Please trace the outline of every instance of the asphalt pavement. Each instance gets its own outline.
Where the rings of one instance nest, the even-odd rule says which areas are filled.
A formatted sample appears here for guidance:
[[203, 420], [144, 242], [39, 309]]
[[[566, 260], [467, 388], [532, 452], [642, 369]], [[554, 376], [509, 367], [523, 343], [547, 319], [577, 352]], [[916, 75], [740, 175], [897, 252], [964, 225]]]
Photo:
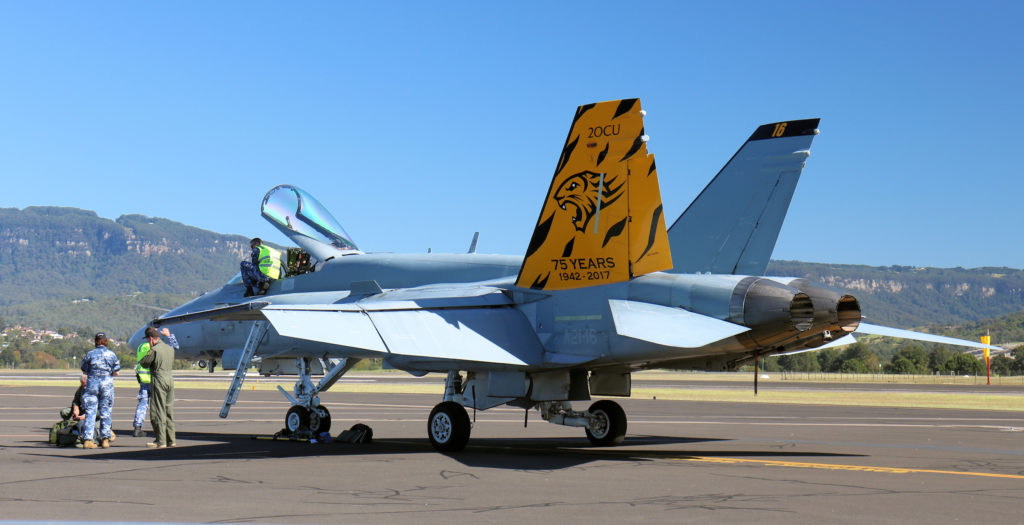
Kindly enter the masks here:
[[504, 407], [477, 413], [470, 443], [464, 452], [446, 455], [433, 451], [426, 436], [426, 417], [438, 398], [426, 395], [324, 393], [323, 402], [332, 412], [334, 436], [357, 422], [373, 427], [374, 440], [366, 445], [258, 440], [280, 430], [288, 403], [275, 391], [244, 391], [227, 420], [218, 418], [223, 391], [179, 388], [175, 405], [179, 447], [157, 450], [145, 448], [146, 439], [129, 436], [134, 390], [118, 388], [114, 417], [118, 440], [107, 450], [59, 449], [46, 444], [46, 431], [73, 394], [73, 387], [0, 387], [0, 520], [119, 521], [210, 523], [411, 523], [469, 521], [476, 523], [626, 523], [635, 522], [738, 523], [842, 523], [971, 522], [1018, 523], [1024, 520], [1024, 413], [1014, 412], [691, 402], [642, 399], [619, 399], [630, 420], [625, 444], [612, 448], [591, 448], [581, 429], [549, 425], [532, 412], [524, 429], [524, 410]]

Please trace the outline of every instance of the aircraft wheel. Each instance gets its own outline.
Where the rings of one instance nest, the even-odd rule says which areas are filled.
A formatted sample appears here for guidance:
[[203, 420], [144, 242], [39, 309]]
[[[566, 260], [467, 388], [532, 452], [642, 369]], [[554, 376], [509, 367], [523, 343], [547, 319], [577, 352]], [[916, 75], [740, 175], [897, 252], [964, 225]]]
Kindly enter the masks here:
[[469, 439], [471, 427], [469, 418], [464, 408], [458, 403], [451, 401], [445, 401], [434, 407], [428, 420], [428, 436], [435, 449], [442, 452], [455, 452], [463, 450]]
[[331, 418], [330, 413], [326, 407], [319, 406], [309, 412], [309, 429], [315, 436], [323, 432], [329, 432], [331, 425]]
[[595, 403], [587, 410], [598, 419], [597, 429], [586, 428], [586, 435], [594, 446], [614, 446], [622, 443], [627, 430], [627, 419], [624, 411], [618, 403], [608, 400], [602, 400]]
[[308, 410], [302, 406], [294, 405], [287, 412], [285, 420], [285, 427], [289, 432], [294, 433], [300, 430], [309, 428], [310, 419]]

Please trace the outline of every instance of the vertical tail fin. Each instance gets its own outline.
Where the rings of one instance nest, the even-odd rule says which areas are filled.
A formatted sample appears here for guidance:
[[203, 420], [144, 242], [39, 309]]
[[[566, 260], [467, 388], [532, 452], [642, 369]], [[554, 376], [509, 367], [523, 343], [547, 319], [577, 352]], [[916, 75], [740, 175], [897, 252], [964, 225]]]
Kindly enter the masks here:
[[673, 258], [672, 273], [689, 273], [706, 272], [724, 274], [763, 275], [772, 253], [807, 156], [820, 119], [808, 119], [761, 125], [668, 230]]
[[653, 155], [647, 153], [640, 99], [624, 99], [580, 106], [577, 110], [516, 283], [518, 286], [539, 289], [567, 289], [625, 281], [635, 276], [671, 268], [671, 256]]

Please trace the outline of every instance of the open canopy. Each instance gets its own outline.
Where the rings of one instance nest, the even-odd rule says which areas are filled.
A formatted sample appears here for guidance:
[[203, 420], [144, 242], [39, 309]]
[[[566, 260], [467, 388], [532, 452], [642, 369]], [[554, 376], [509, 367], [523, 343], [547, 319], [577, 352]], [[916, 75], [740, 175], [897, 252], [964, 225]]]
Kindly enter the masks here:
[[271, 189], [264, 197], [261, 208], [261, 213], [264, 217], [293, 241], [321, 260], [335, 254], [329, 252], [344, 251], [358, 251], [357, 247], [348, 234], [322, 204], [309, 194], [295, 186], [287, 185], [280, 185]]

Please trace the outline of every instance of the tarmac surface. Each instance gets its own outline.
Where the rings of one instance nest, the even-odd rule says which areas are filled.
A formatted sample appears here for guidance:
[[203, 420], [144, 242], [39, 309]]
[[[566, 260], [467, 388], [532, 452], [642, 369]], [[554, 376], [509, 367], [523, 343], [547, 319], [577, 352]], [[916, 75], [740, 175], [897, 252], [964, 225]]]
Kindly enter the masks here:
[[1024, 412], [787, 405], [620, 399], [630, 421], [625, 444], [612, 448], [592, 448], [581, 429], [550, 425], [532, 411], [525, 429], [523, 409], [500, 408], [478, 413], [469, 446], [462, 453], [445, 455], [433, 451], [426, 436], [426, 418], [438, 395], [324, 393], [322, 403], [331, 410], [334, 436], [358, 422], [374, 428], [372, 444], [316, 443], [252, 439], [279, 431], [288, 404], [278, 392], [243, 390], [227, 421], [218, 418], [224, 391], [179, 388], [176, 393], [177, 448], [146, 449], [146, 438], [130, 437], [135, 390], [119, 386], [113, 415], [118, 438], [110, 449], [88, 450], [49, 447], [45, 433], [74, 393], [72, 387], [0, 386], [0, 520], [123, 521], [213, 523], [420, 523], [424, 522], [523, 523], [743, 522], [786, 523], [1024, 522]]

